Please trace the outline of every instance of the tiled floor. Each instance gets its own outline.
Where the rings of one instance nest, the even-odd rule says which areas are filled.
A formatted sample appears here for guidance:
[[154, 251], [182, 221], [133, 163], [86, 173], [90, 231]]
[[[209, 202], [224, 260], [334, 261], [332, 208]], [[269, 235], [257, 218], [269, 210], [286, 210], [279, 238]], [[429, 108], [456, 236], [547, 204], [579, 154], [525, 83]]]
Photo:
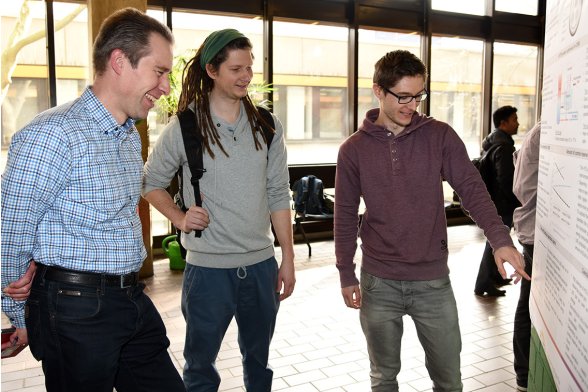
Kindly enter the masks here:
[[[369, 365], [364, 338], [359, 325], [358, 312], [345, 307], [340, 294], [338, 276], [334, 263], [333, 241], [313, 242], [313, 257], [308, 259], [306, 244], [296, 244], [297, 285], [293, 296], [282, 303], [278, 318], [278, 323], [272, 345], [270, 363], [275, 372], [273, 391], [305, 392], [320, 391], [369, 391]], [[519, 287], [512, 285], [506, 287], [508, 296], [496, 299], [478, 298], [473, 293], [473, 286], [484, 245], [480, 230], [473, 226], [449, 227], [450, 260], [451, 276], [459, 310], [461, 331], [463, 336], [462, 367], [464, 391], [495, 392], [514, 391], [516, 385], [512, 363], [512, 328]], [[147, 280], [149, 294], [159, 309], [166, 324], [171, 342], [170, 350], [179, 370], [184, 362], [182, 356], [185, 326], [179, 307], [182, 273], [169, 270], [167, 260], [155, 262], [155, 276]], [[402, 369], [399, 375], [400, 392], [431, 391], [431, 383], [424, 365], [424, 354], [417, 339], [412, 321], [406, 317], [402, 351]], [[43, 371], [27, 349], [14, 358], [2, 360], [2, 391], [45, 391]], [[222, 376], [221, 391], [244, 391], [236, 328], [233, 322], [226, 336], [217, 363]]]

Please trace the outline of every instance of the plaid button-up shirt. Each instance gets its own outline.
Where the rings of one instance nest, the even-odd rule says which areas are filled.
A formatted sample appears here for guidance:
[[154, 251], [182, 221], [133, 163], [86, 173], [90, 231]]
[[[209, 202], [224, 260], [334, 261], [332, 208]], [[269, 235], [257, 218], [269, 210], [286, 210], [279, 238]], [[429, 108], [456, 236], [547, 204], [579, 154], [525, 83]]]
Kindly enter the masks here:
[[[142, 173], [141, 142], [133, 120], [129, 119], [122, 125], [117, 124], [114, 118], [99, 101], [89, 86], [81, 97], [69, 103], [41, 113], [30, 123], [14, 135], [9, 149], [7, 165], [1, 181], [1, 242], [2, 288], [23, 275], [31, 259], [46, 265], [82, 271], [116, 274], [123, 274], [139, 270], [146, 256], [137, 209], [141, 189]], [[24, 303], [2, 295], [2, 309], [16, 327], [24, 327]]]

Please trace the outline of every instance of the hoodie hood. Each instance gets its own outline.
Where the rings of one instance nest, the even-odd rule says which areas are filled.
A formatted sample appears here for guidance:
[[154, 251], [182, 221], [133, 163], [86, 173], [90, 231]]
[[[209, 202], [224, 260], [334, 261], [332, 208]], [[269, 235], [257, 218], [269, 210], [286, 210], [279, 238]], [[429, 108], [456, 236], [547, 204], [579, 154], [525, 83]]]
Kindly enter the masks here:
[[503, 131], [499, 129], [495, 129], [494, 131], [485, 138], [482, 143], [482, 147], [484, 151], [488, 151], [493, 145], [498, 144], [507, 144], [513, 146], [515, 144], [512, 136]]
[[[380, 112], [380, 108], [375, 108], [368, 111], [367, 112], [362, 124], [359, 126], [358, 130], [367, 134], [383, 142], [388, 142], [390, 139], [389, 135], [391, 131], [379, 125], [375, 124]], [[415, 131], [430, 122], [435, 120], [432, 118], [414, 111], [410, 124], [399, 134], [395, 137], [402, 137]]]

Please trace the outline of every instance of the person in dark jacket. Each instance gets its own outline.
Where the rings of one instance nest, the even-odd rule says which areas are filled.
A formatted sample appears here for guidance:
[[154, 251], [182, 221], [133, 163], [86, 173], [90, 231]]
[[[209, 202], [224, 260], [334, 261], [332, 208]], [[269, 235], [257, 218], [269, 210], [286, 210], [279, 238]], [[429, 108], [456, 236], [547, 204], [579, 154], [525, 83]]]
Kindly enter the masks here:
[[[517, 133], [519, 124], [516, 108], [511, 106], [502, 106], [493, 113], [493, 121], [496, 129], [483, 140], [482, 147], [485, 152], [489, 152], [489, 156], [493, 173], [491, 183], [488, 184], [488, 191], [504, 224], [510, 229], [512, 226], [514, 209], [520, 205], [512, 190], [514, 169], [513, 156], [515, 150], [513, 136]], [[510, 279], [504, 279], [499, 273], [495, 263], [491, 245], [487, 241], [486, 243], [475, 285], [475, 294], [481, 296], [504, 296], [506, 291], [497, 289], [496, 285], [504, 285], [510, 283]]]

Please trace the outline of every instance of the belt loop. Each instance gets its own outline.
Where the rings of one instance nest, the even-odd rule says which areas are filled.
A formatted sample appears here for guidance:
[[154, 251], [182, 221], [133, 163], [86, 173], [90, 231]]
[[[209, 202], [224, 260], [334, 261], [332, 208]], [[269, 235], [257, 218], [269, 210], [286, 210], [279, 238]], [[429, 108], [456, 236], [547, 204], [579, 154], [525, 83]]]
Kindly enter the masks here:
[[[121, 289], [125, 289], [130, 287], [131, 285], [132, 284], [126, 283], [125, 285], [125, 277], [127, 277], [127, 275], [120, 275], [120, 279], [119, 286]], [[129, 278], [131, 277], [129, 274]]]
[[37, 267], [41, 270], [39, 274], [38, 273], [40, 281], [39, 284], [42, 286], [46, 285], [45, 284], [45, 275], [47, 271], [47, 266], [43, 264], [37, 263]]
[[105, 274], [101, 274], [100, 277], [101, 277], [100, 282], [100, 290], [102, 294], [104, 294], [106, 290], [106, 278]]

